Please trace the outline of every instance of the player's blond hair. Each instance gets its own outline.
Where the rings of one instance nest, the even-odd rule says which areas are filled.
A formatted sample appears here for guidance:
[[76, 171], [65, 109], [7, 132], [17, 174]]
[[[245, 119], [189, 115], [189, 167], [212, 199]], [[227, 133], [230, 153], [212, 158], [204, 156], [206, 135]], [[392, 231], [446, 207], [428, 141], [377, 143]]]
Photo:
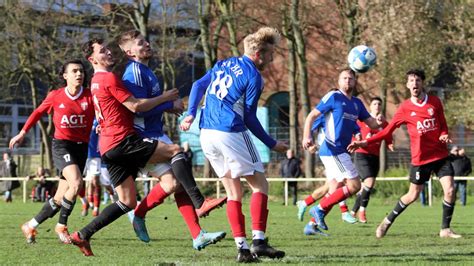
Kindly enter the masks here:
[[265, 50], [267, 47], [267, 45], [275, 45], [279, 43], [280, 39], [280, 34], [278, 30], [274, 28], [270, 27], [262, 27], [255, 32], [245, 37], [244, 42], [244, 52], [248, 55], [252, 55], [259, 51]]

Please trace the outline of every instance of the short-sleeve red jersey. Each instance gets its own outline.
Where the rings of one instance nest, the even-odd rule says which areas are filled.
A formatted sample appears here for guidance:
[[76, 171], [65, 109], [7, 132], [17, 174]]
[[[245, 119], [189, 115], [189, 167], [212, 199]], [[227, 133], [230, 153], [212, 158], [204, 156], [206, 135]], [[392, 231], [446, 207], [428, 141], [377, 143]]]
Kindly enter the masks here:
[[448, 156], [447, 144], [443, 143], [439, 140], [440, 135], [448, 134], [448, 129], [442, 104], [438, 97], [431, 95], [427, 95], [421, 102], [415, 102], [410, 99], [403, 102], [395, 114], [392, 120], [386, 128], [379, 133], [367, 140], [368, 144], [379, 141], [388, 134], [390, 134], [397, 128], [403, 124], [407, 124], [408, 133], [410, 137], [411, 157], [412, 165], [417, 166], [423, 165], [444, 158]]
[[[384, 121], [380, 127], [376, 129], [372, 129], [365, 123], [358, 120], [357, 123], [360, 128], [360, 133], [363, 140], [371, 138], [373, 136], [379, 132], [388, 125], [388, 122]], [[372, 143], [366, 147], [357, 149], [355, 152], [360, 153], [368, 154], [378, 156], [380, 155], [380, 147], [382, 143], [381, 141], [377, 141], [377, 142]], [[392, 144], [393, 140], [392, 136], [390, 133], [385, 139], [387, 145]]]
[[22, 130], [28, 132], [34, 124], [39, 121], [44, 114], [53, 112], [53, 123], [55, 127], [54, 138], [56, 139], [67, 140], [75, 142], [88, 142], [91, 129], [94, 117], [94, 111], [91, 92], [89, 89], [80, 88], [82, 89], [77, 95], [73, 96], [68, 92], [66, 88], [59, 88], [48, 93], [48, 94], [44, 101], [33, 112], [29, 117]]
[[93, 96], [94, 105], [101, 129], [99, 141], [99, 149], [101, 154], [104, 154], [118, 144], [127, 136], [135, 133], [133, 125], [134, 114], [122, 104], [126, 99], [132, 96], [132, 95], [124, 86], [121, 81], [114, 73], [102, 71], [104, 72], [96, 72], [91, 81], [91, 89]]

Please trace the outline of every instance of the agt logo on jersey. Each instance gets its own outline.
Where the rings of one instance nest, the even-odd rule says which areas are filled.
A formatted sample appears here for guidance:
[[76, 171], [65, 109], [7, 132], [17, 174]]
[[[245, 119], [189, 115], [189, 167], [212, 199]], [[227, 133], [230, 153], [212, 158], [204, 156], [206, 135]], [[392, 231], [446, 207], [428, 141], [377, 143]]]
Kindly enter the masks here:
[[85, 115], [73, 115], [67, 116], [69, 115], [63, 115], [61, 119], [61, 127], [64, 128], [79, 128], [87, 126], [85, 124], [85, 123], [84, 119]]
[[417, 121], [417, 129], [419, 134], [423, 134], [427, 132], [432, 131], [437, 129], [436, 123], [436, 119], [434, 118], [430, 118], [421, 121]]

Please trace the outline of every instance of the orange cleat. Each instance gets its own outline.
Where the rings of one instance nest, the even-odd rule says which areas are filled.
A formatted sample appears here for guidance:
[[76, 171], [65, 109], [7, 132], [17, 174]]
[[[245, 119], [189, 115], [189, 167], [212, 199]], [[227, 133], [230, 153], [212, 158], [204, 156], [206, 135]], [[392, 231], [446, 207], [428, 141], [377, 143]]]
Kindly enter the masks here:
[[360, 211], [359, 210], [358, 217], [359, 222], [363, 223], [367, 223], [366, 215], [366, 211], [364, 210]]
[[88, 215], [89, 205], [88, 203], [84, 204], [82, 206], [81, 216], [86, 216]]
[[21, 226], [21, 229], [23, 233], [26, 238], [26, 242], [29, 244], [33, 244], [36, 243], [35, 238], [36, 234], [37, 236], [37, 231], [35, 228], [31, 228], [28, 224], [28, 223], [29, 222], [25, 223]]
[[56, 225], [55, 230], [56, 234], [57, 234], [60, 241], [61, 242], [64, 244], [71, 244], [71, 241], [67, 226], [63, 225]]
[[79, 248], [84, 255], [85, 256], [94, 256], [93, 252], [92, 252], [89, 240], [85, 240], [80, 237], [78, 232], [74, 232], [70, 237], [72, 244], [73, 244], [79, 247]]
[[98, 209], [94, 209], [92, 213], [93, 218], [94, 217], [97, 217], [99, 214], [99, 210]]
[[211, 211], [222, 206], [226, 203], [227, 199], [227, 197], [221, 197], [223, 198], [215, 199], [206, 199], [203, 204], [199, 209], [196, 209], [196, 213], [198, 216], [200, 218], [208, 216]]

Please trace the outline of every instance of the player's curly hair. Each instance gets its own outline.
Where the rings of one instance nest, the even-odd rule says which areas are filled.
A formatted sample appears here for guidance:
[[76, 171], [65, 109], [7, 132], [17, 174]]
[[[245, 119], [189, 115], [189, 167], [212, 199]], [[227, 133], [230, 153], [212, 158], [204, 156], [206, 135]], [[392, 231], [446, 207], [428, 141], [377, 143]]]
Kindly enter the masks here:
[[94, 38], [84, 43], [81, 48], [82, 48], [83, 56], [87, 59], [92, 55], [93, 51], [93, 44], [99, 44], [99, 45], [104, 43], [104, 40], [100, 38]]
[[254, 33], [250, 34], [244, 38], [244, 48], [245, 54], [253, 54], [259, 51], [265, 50], [268, 45], [275, 45], [279, 43], [281, 36], [278, 30], [274, 28], [270, 27], [263, 27], [259, 29]]
[[410, 69], [410, 70], [406, 72], [406, 76], [409, 77], [407, 76], [413, 75], [418, 76], [423, 82], [425, 79], [425, 74], [424, 70], [420, 69]]
[[117, 42], [119, 46], [123, 51], [124, 49], [123, 45], [128, 42], [134, 40], [141, 34], [140, 31], [135, 30], [131, 30], [123, 33], [117, 38]]

